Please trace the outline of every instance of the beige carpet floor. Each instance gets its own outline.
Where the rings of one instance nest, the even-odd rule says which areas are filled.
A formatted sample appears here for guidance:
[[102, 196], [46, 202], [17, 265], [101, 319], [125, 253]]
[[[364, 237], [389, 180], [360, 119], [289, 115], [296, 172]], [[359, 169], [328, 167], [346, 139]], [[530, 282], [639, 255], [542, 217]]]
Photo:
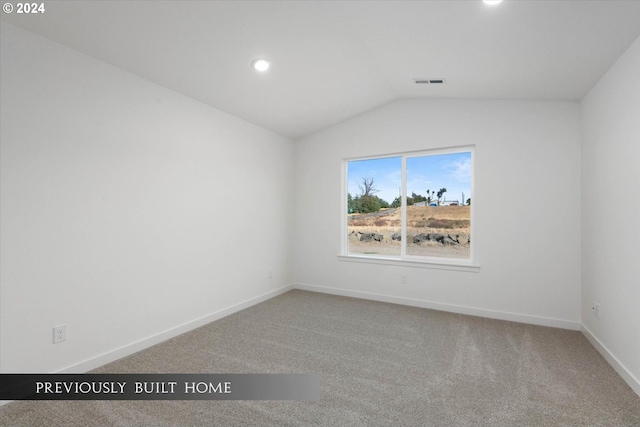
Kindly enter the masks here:
[[321, 400], [308, 402], [284, 401], [20, 401], [0, 408], [0, 426], [305, 426], [309, 425], [340, 426], [640, 426], [640, 397], [633, 392], [590, 344], [580, 332], [549, 328], [295, 290], [100, 368], [95, 373], [317, 373], [321, 379]]

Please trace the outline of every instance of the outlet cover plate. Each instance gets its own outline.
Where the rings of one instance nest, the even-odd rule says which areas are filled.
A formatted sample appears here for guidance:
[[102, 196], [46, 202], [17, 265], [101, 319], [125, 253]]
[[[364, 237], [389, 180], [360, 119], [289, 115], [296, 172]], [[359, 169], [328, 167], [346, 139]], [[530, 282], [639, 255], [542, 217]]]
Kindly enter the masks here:
[[56, 326], [53, 328], [54, 338], [54, 344], [66, 341], [67, 337], [67, 325], [58, 325], [60, 326]]

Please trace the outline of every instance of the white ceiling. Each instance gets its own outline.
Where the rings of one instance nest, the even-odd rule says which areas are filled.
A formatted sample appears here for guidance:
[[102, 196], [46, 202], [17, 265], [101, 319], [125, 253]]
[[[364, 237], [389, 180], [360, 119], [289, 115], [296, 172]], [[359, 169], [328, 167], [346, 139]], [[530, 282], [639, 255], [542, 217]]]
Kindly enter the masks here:
[[[46, 13], [39, 15], [2, 14], [3, 19], [278, 133], [296, 139], [399, 98], [466, 98], [580, 100], [625, 50], [640, 36], [640, 1], [594, 0], [508, 0], [491, 8], [479, 0], [405, 1], [74, 1], [46, 1]], [[250, 69], [250, 62], [259, 55], [272, 60], [272, 69], [263, 76]], [[413, 78], [446, 78], [446, 86], [416, 85]]]

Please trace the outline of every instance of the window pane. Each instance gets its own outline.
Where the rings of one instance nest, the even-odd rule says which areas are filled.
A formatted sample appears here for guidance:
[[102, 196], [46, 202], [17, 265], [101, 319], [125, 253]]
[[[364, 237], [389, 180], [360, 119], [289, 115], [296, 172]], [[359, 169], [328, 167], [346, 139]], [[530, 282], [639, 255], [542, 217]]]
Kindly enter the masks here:
[[401, 231], [400, 193], [401, 187], [401, 168], [402, 162], [400, 157], [393, 157], [347, 162], [347, 169], [348, 212], [347, 219], [348, 243], [348, 253], [353, 254], [388, 255], [400, 256], [401, 251], [399, 238]]
[[408, 157], [406, 162], [407, 174], [407, 255], [455, 258], [470, 258], [471, 214], [471, 152], [413, 157]]

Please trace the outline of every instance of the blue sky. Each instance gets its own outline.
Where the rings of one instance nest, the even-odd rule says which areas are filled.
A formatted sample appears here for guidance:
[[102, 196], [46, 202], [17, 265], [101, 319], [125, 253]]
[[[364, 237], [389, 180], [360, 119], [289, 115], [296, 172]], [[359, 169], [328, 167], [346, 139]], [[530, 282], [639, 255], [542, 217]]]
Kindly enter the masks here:
[[[464, 192], [465, 201], [471, 197], [471, 153], [458, 153], [424, 156], [407, 158], [407, 193], [410, 197], [412, 192], [425, 196], [427, 189], [437, 191], [444, 187], [448, 190], [445, 194], [445, 200], [457, 200], [461, 202], [462, 192]], [[362, 192], [358, 186], [364, 177], [374, 178], [374, 186], [379, 190], [376, 195], [390, 203], [398, 196], [401, 185], [401, 157], [391, 157], [387, 158], [353, 161], [348, 161], [348, 192], [353, 196], [360, 195]]]

